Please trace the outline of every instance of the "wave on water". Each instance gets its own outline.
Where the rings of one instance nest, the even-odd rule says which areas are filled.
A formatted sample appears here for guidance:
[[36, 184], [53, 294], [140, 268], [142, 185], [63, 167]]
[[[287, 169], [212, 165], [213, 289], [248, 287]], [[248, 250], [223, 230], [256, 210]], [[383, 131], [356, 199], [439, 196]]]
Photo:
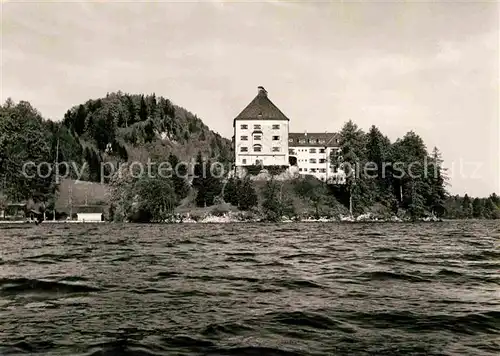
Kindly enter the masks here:
[[100, 291], [100, 288], [82, 284], [71, 283], [56, 281], [36, 279], [18, 278], [0, 279], [0, 295], [10, 294], [31, 293], [42, 292], [47, 293], [71, 293], [94, 292]]
[[408, 311], [402, 312], [376, 312], [368, 313], [356, 312], [355, 322], [360, 325], [381, 328], [400, 328], [414, 332], [439, 331], [449, 331], [460, 334], [476, 334], [487, 333], [496, 334], [500, 332], [500, 312], [492, 311], [481, 313], [473, 313], [455, 316], [444, 314], [436, 314], [432, 315], [418, 314]]
[[500, 301], [498, 297], [500, 282], [500, 253], [497, 248], [500, 237], [498, 226], [488, 222], [445, 222], [438, 224], [335, 224], [310, 222], [283, 224], [237, 224], [129, 225], [103, 224], [90, 228], [84, 224], [39, 225], [27, 228], [0, 229], [0, 355], [65, 356], [201, 356], [210, 355], [332, 356], [410, 355], [443, 356], [497, 356], [500, 352]]
[[430, 282], [430, 279], [415, 275], [416, 274], [403, 273], [384, 271], [374, 271], [370, 272], [366, 272], [362, 273], [359, 277], [365, 281], [376, 281], [397, 280], [411, 282]]

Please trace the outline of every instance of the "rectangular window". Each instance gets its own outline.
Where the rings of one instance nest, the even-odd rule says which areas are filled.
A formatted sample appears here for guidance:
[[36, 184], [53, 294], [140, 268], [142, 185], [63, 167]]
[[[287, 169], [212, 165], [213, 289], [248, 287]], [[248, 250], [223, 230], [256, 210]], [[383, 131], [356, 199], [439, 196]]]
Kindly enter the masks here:
[[309, 160], [309, 163], [316, 163], [316, 159], [312, 158]]
[[326, 169], [324, 168], [320, 168], [319, 171], [321, 173], [326, 173]]
[[272, 150], [272, 152], [280, 152], [280, 147], [273, 147]]
[[304, 168], [303, 171], [306, 172], [307, 172], [307, 168]]
[[256, 124], [255, 126], [254, 124], [254, 129], [261, 129], [261, 125], [260, 124]]
[[254, 146], [254, 152], [261, 152], [262, 148], [261, 146]]
[[309, 153], [316, 153], [316, 149], [315, 148], [311, 148], [309, 151]]
[[310, 171], [312, 173], [316, 173], [316, 169], [315, 168], [311, 168]]
[[239, 138], [243, 141], [247, 141], [248, 140], [248, 136], [244, 135], [246, 136], [242, 136]]
[[254, 135], [254, 140], [261, 140], [261, 135]]
[[275, 141], [276, 141], [280, 140], [280, 136], [272, 136], [272, 140]]
[[246, 164], [246, 159], [242, 159], [242, 164]]
[[241, 127], [239, 128], [244, 129], [248, 129], [248, 125], [244, 124], [243, 124], [239, 126]]
[[240, 150], [240, 152], [248, 152], [248, 147], [241, 147]]
[[320, 148], [322, 149], [319, 149], [319, 153], [325, 153], [325, 149], [324, 148]]
[[299, 168], [299, 172], [303, 171], [302, 170], [302, 168]]
[[326, 159], [322, 158], [321, 160], [320, 158], [318, 163], [322, 164], [320, 163], [326, 163]]
[[280, 128], [280, 125], [278, 124], [274, 124], [273, 126], [272, 124], [272, 129], [274, 129], [275, 130]]

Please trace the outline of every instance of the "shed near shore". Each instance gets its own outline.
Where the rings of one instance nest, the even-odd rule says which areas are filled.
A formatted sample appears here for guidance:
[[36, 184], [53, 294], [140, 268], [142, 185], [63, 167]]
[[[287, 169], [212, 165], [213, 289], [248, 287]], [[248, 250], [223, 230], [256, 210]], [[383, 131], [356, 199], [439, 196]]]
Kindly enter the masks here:
[[77, 219], [78, 222], [99, 222], [104, 221], [103, 207], [101, 206], [79, 206], [77, 207], [73, 207], [76, 209]]

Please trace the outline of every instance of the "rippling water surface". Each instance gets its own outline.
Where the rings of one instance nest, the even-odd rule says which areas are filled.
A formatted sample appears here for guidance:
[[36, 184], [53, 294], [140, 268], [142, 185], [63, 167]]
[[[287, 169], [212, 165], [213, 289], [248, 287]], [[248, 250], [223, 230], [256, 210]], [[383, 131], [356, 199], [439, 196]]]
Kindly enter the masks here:
[[432, 224], [286, 224], [154, 225], [76, 224], [33, 226], [0, 226], [0, 355], [375, 355], [497, 355], [500, 350], [500, 224], [496, 222], [447, 222]]

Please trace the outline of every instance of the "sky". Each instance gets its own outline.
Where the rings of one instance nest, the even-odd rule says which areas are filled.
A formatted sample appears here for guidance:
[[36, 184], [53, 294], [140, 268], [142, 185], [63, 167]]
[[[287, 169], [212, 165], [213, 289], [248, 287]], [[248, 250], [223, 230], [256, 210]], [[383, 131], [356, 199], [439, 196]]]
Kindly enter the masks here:
[[257, 95], [257, 86], [265, 86], [270, 98], [290, 119], [290, 132], [337, 132], [347, 120], [352, 120], [365, 131], [374, 124], [393, 141], [412, 129], [422, 137], [429, 151], [436, 145], [441, 151], [450, 177], [450, 193], [486, 196], [493, 192], [500, 194], [499, 37], [499, 6], [497, 2], [450, 1], [318, 2], [135, 2], [36, 2], [2, 1], [1, 99], [28, 100], [47, 118], [59, 121], [68, 109], [89, 99], [105, 96], [107, 92], [150, 93], [166, 97], [199, 116], [210, 128], [228, 138], [232, 137], [232, 120]]

